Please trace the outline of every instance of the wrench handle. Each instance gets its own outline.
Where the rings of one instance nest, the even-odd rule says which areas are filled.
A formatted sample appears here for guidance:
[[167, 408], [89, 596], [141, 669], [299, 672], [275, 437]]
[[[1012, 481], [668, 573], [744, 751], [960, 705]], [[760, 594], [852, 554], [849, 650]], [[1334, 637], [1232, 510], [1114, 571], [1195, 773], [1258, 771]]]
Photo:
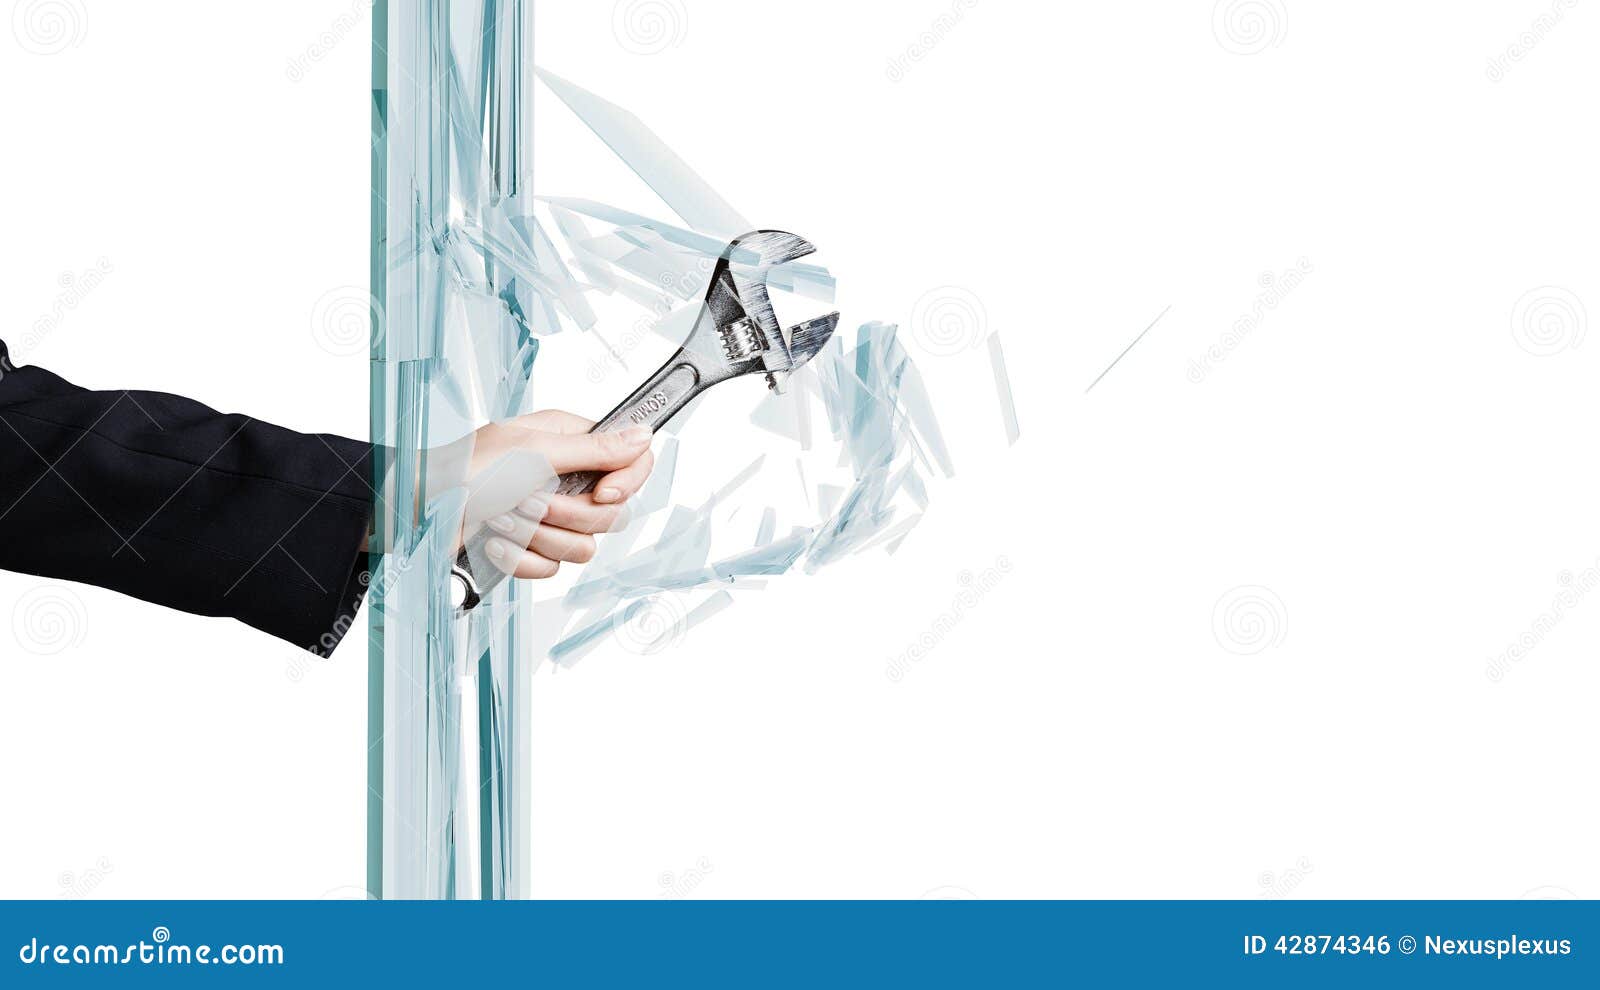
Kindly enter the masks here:
[[[697, 393], [701, 378], [697, 369], [680, 355], [669, 361], [636, 390], [597, 422], [590, 432], [615, 432], [641, 425], [656, 431], [685, 406]], [[590, 492], [604, 473], [596, 471], [578, 471], [562, 475], [556, 490], [558, 494], [572, 495]]]

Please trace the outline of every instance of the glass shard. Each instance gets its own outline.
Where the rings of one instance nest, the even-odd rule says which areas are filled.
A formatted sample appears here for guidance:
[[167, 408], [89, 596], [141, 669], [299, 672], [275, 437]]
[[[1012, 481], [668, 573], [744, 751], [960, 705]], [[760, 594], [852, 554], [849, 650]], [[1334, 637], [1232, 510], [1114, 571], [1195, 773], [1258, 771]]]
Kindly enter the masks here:
[[538, 75], [620, 158], [633, 169], [682, 220], [691, 227], [726, 240], [755, 228], [633, 114], [547, 71], [539, 70]]
[[1014, 444], [1020, 436], [1020, 428], [1018, 423], [1013, 394], [999, 336], [997, 332], [989, 337], [988, 348], [994, 377], [997, 396], [999, 401], [1008, 444]]

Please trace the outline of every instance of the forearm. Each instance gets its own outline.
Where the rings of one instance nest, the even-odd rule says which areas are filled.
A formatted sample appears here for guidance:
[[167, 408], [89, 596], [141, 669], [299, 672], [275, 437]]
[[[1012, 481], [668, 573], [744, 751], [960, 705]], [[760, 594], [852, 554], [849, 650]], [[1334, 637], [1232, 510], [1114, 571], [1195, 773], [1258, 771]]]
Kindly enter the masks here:
[[365, 542], [372, 510], [369, 445], [336, 436], [300, 434], [243, 416], [221, 414], [197, 402], [164, 393], [84, 390], [38, 367], [0, 370], [0, 568], [93, 584], [195, 614], [232, 617], [297, 645], [326, 654], [349, 627], [364, 592]]

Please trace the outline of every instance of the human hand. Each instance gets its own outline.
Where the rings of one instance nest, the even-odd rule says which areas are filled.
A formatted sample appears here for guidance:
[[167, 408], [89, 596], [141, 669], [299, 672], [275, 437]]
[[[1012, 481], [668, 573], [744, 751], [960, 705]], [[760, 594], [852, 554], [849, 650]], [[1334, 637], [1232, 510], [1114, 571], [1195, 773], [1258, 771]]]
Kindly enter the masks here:
[[547, 578], [556, 574], [561, 562], [583, 563], [592, 559], [596, 549], [594, 534], [608, 531], [616, 524], [628, 499], [642, 487], [653, 467], [652, 432], [643, 426], [619, 432], [588, 433], [594, 422], [561, 410], [546, 410], [485, 426], [476, 431], [468, 468], [469, 479], [483, 477], [509, 456], [532, 454], [547, 461], [552, 472], [604, 471], [592, 492], [578, 495], [529, 493], [508, 510], [491, 516], [483, 523], [495, 534], [485, 545], [485, 556], [504, 573], [520, 578]]

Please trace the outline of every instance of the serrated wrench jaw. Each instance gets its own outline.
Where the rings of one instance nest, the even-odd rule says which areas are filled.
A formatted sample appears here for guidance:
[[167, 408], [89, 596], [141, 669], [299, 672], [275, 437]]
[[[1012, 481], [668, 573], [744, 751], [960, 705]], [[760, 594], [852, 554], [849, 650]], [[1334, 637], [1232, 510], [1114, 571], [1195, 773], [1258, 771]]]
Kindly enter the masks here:
[[793, 233], [777, 230], [756, 230], [734, 239], [723, 253], [723, 260], [740, 266], [753, 267], [769, 267], [788, 262], [813, 253], [817, 250], [809, 241]]
[[791, 370], [802, 366], [818, 353], [831, 339], [836, 330], [841, 315], [836, 311], [798, 324], [789, 331], [791, 350]]
[[784, 337], [789, 346], [787, 352], [774, 349], [764, 355], [766, 369], [773, 373], [784, 373], [793, 372], [805, 364], [821, 350], [831, 339], [836, 329], [840, 316], [839, 312], [835, 312], [801, 322], [784, 331]]

